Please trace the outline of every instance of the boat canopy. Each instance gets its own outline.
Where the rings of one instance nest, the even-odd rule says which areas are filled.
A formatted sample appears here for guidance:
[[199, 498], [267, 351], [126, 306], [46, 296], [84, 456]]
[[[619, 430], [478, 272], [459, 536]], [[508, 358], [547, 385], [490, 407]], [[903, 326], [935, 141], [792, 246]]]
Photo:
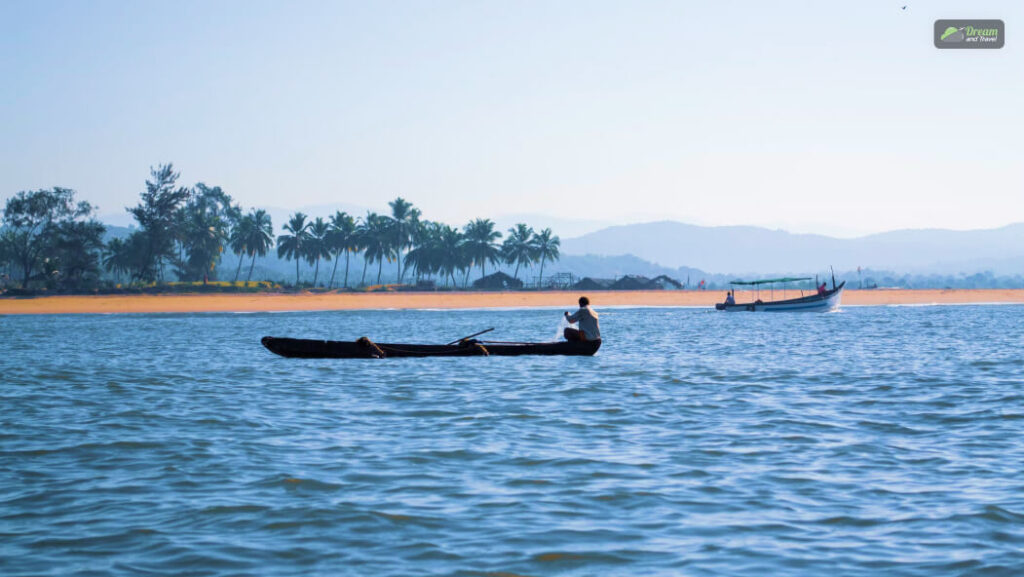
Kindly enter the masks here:
[[783, 277], [785, 278], [767, 279], [748, 281], [738, 280], [730, 281], [730, 284], [737, 285], [758, 285], [774, 283], [796, 282], [797, 281], [812, 280], [812, 277]]

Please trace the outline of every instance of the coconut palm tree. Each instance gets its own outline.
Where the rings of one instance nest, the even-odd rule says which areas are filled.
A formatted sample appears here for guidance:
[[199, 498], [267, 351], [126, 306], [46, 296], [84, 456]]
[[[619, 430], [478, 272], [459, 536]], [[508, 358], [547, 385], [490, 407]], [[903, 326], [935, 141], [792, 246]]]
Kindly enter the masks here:
[[328, 235], [328, 243], [334, 257], [334, 265], [331, 275], [328, 288], [333, 288], [333, 283], [341, 252], [345, 253], [346, 259], [344, 282], [343, 286], [347, 289], [350, 255], [358, 249], [357, 224], [353, 217], [339, 210], [331, 219], [330, 225], [331, 229]]
[[560, 242], [559, 237], [554, 236], [550, 228], [545, 228], [538, 234], [534, 235], [531, 242], [536, 252], [536, 257], [540, 262], [540, 278], [538, 284], [542, 286], [544, 265], [546, 260], [554, 261], [560, 257], [559, 250]]
[[370, 261], [369, 256], [366, 251], [370, 241], [370, 235], [369, 222], [378, 218], [377, 213], [368, 212], [366, 219], [364, 219], [357, 223], [356, 240], [359, 251], [363, 252], [364, 264], [363, 262], [362, 273], [360, 283], [360, 287], [365, 287], [365, 277]]
[[461, 270], [468, 267], [470, 260], [467, 255], [463, 235], [456, 229], [447, 225], [443, 225], [438, 235], [439, 267], [440, 271], [445, 275], [445, 286], [448, 287], [448, 279], [451, 279], [453, 287], [458, 287], [454, 275], [456, 270]]
[[375, 213], [369, 213], [364, 224], [363, 240], [362, 245], [364, 249], [364, 257], [367, 263], [378, 261], [377, 285], [381, 283], [382, 267], [384, 260], [390, 262], [395, 256], [396, 251], [393, 240], [394, 236], [392, 229], [394, 221], [390, 217], [379, 215]]
[[330, 232], [330, 225], [319, 216], [310, 225], [308, 229], [309, 235], [305, 248], [305, 258], [309, 264], [315, 264], [315, 269], [313, 283], [316, 288], [319, 269], [319, 263], [321, 259], [330, 260], [332, 254], [328, 236]]
[[301, 212], [297, 212], [292, 216], [287, 224], [283, 226], [283, 230], [291, 234], [280, 235], [277, 239], [277, 250], [279, 258], [284, 258], [288, 260], [295, 259], [296, 263], [296, 287], [300, 286], [299, 261], [305, 256], [305, 245], [309, 236], [308, 229], [311, 224], [306, 221], [307, 216]]
[[250, 282], [253, 271], [256, 256], [264, 257], [274, 242], [274, 238], [271, 217], [264, 209], [254, 209], [244, 218], [250, 222], [246, 226], [248, 236], [245, 243], [248, 253], [252, 258], [246, 282]]
[[232, 251], [238, 258], [238, 263], [234, 277], [233, 282], [237, 282], [244, 259], [243, 257], [248, 255], [249, 251], [247, 242], [251, 233], [252, 221], [249, 215], [245, 215], [233, 221], [231, 232], [228, 241], [229, 246]]
[[417, 226], [412, 236], [412, 249], [406, 254], [405, 268], [414, 267], [417, 283], [423, 275], [431, 277], [441, 270], [442, 265], [441, 236], [444, 226], [439, 223], [427, 221], [420, 221]]
[[515, 264], [514, 278], [518, 279], [518, 272], [520, 265], [535, 262], [536, 258], [536, 250], [530, 241], [534, 234], [534, 230], [523, 223], [519, 223], [514, 227], [509, 229], [509, 235], [502, 245], [502, 255], [506, 264]]
[[218, 186], [210, 187], [198, 182], [179, 213], [184, 227], [181, 244], [185, 249], [186, 259], [178, 263], [178, 276], [186, 280], [193, 279], [201, 279], [205, 285], [219, 262], [225, 245], [229, 244], [231, 224], [239, 218], [241, 211], [237, 205], [233, 205], [231, 197]]
[[120, 284], [120, 277], [122, 273], [128, 273], [130, 270], [130, 247], [128, 243], [119, 238], [113, 238], [107, 243], [103, 258], [103, 266], [110, 272], [114, 273], [115, 277], [115, 283]]
[[398, 269], [398, 283], [402, 282], [405, 270], [402, 265], [402, 253], [410, 244], [411, 237], [416, 228], [416, 224], [421, 214], [412, 204], [399, 197], [389, 203], [392, 212], [391, 217], [393, 221], [390, 229], [393, 236], [392, 242]]
[[473, 263], [481, 266], [481, 279], [486, 275], [486, 265], [488, 261], [494, 264], [499, 264], [501, 253], [496, 241], [503, 235], [499, 232], [494, 230], [494, 223], [488, 219], [476, 219], [467, 224], [464, 229], [466, 250]]

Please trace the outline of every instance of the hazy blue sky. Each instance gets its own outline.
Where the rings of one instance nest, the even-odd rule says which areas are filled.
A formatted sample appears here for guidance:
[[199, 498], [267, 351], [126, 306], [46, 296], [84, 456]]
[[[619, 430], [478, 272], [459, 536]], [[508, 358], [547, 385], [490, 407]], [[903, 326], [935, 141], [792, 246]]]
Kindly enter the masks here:
[[[1024, 28], [1020, 1], [705, 2], [289, 2], [5, 1], [0, 6], [0, 200], [22, 189], [70, 186], [109, 214], [135, 202], [151, 165], [172, 160], [186, 181], [220, 185], [245, 205], [295, 206], [340, 202], [376, 207], [401, 194], [431, 217], [458, 223], [477, 215], [535, 213], [617, 221], [671, 218], [702, 224], [755, 224], [801, 231], [852, 233], [907, 227], [980, 228], [1024, 220]], [[931, 40], [936, 18], [1002, 18], [1008, 31], [1004, 50], [937, 51]]]

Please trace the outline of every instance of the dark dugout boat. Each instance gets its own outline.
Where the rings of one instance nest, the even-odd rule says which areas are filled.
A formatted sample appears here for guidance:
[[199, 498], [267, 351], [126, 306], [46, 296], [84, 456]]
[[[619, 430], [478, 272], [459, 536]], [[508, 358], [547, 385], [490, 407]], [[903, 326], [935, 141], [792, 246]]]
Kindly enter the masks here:
[[576, 342], [562, 341], [543, 343], [480, 341], [473, 339], [464, 339], [454, 343], [440, 345], [375, 343], [364, 337], [354, 341], [333, 341], [286, 338], [266, 336], [261, 341], [266, 348], [279, 355], [292, 358], [373, 358], [497, 356], [546, 355], [593, 356], [601, 346], [601, 340]]

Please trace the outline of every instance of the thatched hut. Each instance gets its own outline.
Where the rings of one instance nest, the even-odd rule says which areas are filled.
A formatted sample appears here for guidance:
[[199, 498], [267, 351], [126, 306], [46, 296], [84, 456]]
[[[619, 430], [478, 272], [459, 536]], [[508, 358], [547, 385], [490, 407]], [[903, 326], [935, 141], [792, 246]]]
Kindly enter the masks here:
[[520, 289], [523, 287], [523, 281], [517, 279], [500, 271], [476, 280], [472, 283], [473, 288], [484, 290], [497, 290]]
[[615, 281], [611, 279], [599, 279], [590, 277], [586, 277], [572, 285], [572, 288], [576, 290], [608, 290]]

